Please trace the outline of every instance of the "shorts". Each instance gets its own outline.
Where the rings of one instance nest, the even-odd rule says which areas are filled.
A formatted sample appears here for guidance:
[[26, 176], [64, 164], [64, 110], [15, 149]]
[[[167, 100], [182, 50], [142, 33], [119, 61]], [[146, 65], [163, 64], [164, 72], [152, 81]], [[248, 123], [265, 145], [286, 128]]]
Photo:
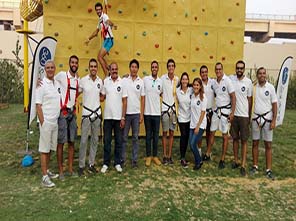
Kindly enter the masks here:
[[162, 122], [162, 131], [165, 132], [170, 131], [168, 130], [174, 131], [176, 127], [177, 119], [176, 114], [172, 112], [169, 117], [168, 112], [162, 112], [161, 120]]
[[264, 125], [264, 127], [260, 129], [256, 121], [252, 120], [252, 140], [260, 140], [261, 136], [261, 132], [262, 134], [262, 138], [263, 140], [268, 142], [272, 142], [273, 138], [273, 130], [270, 130], [270, 122], [266, 122]]
[[249, 137], [249, 117], [244, 117], [234, 116], [234, 118], [231, 124], [231, 127], [230, 132], [233, 139], [236, 140], [240, 139], [243, 141], [247, 141]]
[[110, 51], [113, 46], [113, 38], [106, 38], [103, 43], [103, 47], [108, 53]]
[[58, 119], [58, 142], [59, 144], [63, 144], [69, 142], [74, 142], [77, 135], [77, 131], [76, 116], [75, 114], [64, 116], [62, 112], [61, 113]]
[[56, 151], [57, 145], [58, 130], [58, 126], [57, 122], [56, 124], [44, 121], [42, 125], [40, 123], [39, 126], [40, 133], [39, 146], [39, 152], [44, 153], [49, 153], [52, 149], [52, 151]]
[[[221, 134], [227, 134], [229, 130], [229, 126], [228, 117], [221, 115], [219, 116], [217, 112], [214, 111], [213, 114], [211, 124], [210, 131], [213, 132], [217, 130], [219, 130], [223, 133]], [[230, 113], [230, 109], [223, 109], [223, 113], [227, 115], [231, 114]]]

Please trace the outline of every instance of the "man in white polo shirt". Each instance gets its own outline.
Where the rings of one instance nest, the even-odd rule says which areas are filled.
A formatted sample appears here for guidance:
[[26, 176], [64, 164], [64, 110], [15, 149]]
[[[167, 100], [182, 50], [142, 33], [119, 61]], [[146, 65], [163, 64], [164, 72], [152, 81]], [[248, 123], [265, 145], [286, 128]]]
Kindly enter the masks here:
[[101, 93], [105, 97], [104, 120], [104, 124], [103, 128], [104, 134], [104, 153], [103, 166], [101, 169], [102, 174], [106, 172], [110, 166], [111, 160], [111, 152], [112, 130], [114, 133], [115, 144], [114, 155], [114, 162], [115, 168], [118, 172], [122, 172], [122, 168], [120, 164], [121, 160], [122, 138], [122, 131], [124, 127], [125, 123], [125, 119], [127, 104], [127, 93], [122, 80], [118, 75], [118, 64], [114, 62], [110, 64], [110, 76], [106, 78], [105, 77], [103, 89]]
[[[161, 165], [161, 162], [157, 156], [158, 154], [158, 142], [159, 136], [160, 118], [161, 114], [160, 107], [160, 98], [162, 91], [162, 82], [158, 75], [159, 65], [157, 61], [151, 61], [151, 76], [145, 76], [143, 80], [144, 81], [145, 95], [145, 102], [144, 119], [146, 135], [146, 159], [145, 164], [148, 168], [150, 166], [152, 161], [157, 165]], [[151, 155], [151, 140], [152, 142], [153, 150]]]
[[[175, 62], [172, 58], [167, 61], [167, 67], [168, 73], [163, 75], [161, 78], [163, 87], [162, 102], [162, 126], [163, 134], [162, 138], [163, 152], [163, 165], [173, 164], [172, 155], [172, 148], [173, 144], [174, 132], [176, 125], [177, 121], [176, 106], [176, 90], [179, 80], [179, 78], [174, 74], [175, 68]], [[167, 144], [168, 141], [168, 146]]]
[[216, 96], [216, 108], [213, 113], [210, 131], [209, 143], [206, 154], [208, 156], [210, 156], [212, 146], [214, 142], [215, 131], [219, 129], [222, 133], [223, 141], [222, 148], [222, 152], [218, 167], [220, 169], [225, 169], [225, 156], [227, 151], [228, 143], [228, 137], [229, 125], [232, 121], [234, 116], [236, 101], [235, 93], [233, 85], [230, 79], [223, 72], [223, 67], [222, 63], [218, 62], [215, 66], [216, 78], [213, 85], [213, 89]]
[[246, 176], [246, 167], [247, 147], [247, 143], [249, 135], [249, 126], [252, 107], [252, 94], [253, 88], [252, 81], [244, 75], [245, 65], [244, 61], [240, 60], [236, 64], [236, 75], [232, 75], [230, 78], [232, 81], [235, 89], [236, 101], [236, 106], [230, 132], [233, 139], [233, 147], [234, 161], [232, 164], [232, 169], [236, 169], [240, 166], [238, 160], [239, 140], [241, 140], [241, 165], [240, 172], [242, 176]]
[[[207, 147], [209, 145], [210, 129], [211, 125], [211, 121], [213, 113], [214, 106], [215, 100], [213, 88], [214, 79], [210, 78], [208, 75], [208, 68], [206, 65], [202, 65], [200, 68], [200, 76], [203, 84], [205, 96], [207, 99], [206, 117], [207, 121], [206, 132], [206, 143]], [[210, 154], [208, 155], [205, 153], [203, 156], [203, 161], [209, 161], [211, 158]], [[202, 140], [201, 138], [198, 144], [199, 150], [201, 151], [202, 144]]]
[[132, 168], [137, 168], [138, 166], [137, 159], [138, 161], [138, 154], [139, 144], [138, 139], [140, 124], [143, 122], [144, 114], [145, 97], [144, 84], [143, 80], [138, 76], [139, 63], [136, 59], [132, 59], [129, 64], [130, 73], [128, 77], [123, 79], [123, 83], [128, 95], [127, 100], [127, 109], [125, 119], [125, 126], [123, 130], [122, 147], [122, 157], [121, 161], [122, 166], [126, 160], [126, 150], [130, 126], [132, 129]]
[[59, 179], [64, 181], [63, 160], [63, 149], [64, 143], [68, 143], [68, 176], [78, 176], [73, 170], [74, 152], [74, 142], [77, 134], [76, 113], [76, 102], [78, 95], [79, 76], [77, 75], [79, 59], [76, 55], [72, 55], [69, 59], [69, 70], [66, 72], [63, 71], [58, 73], [55, 77], [55, 80], [59, 82], [61, 86], [61, 102], [60, 100], [61, 112], [58, 121], [59, 129], [58, 134], [57, 157], [58, 164], [59, 170]]
[[55, 69], [56, 71], [55, 65], [53, 61], [47, 61], [45, 65], [45, 69], [46, 75], [40, 85], [36, 90], [36, 109], [38, 118], [40, 122], [40, 126], [39, 129], [40, 131], [39, 148], [41, 164], [41, 168], [43, 176], [41, 184], [45, 187], [54, 187], [55, 185], [51, 180], [51, 178], [57, 178], [48, 170], [49, 166], [50, 156], [51, 151], [56, 151], [57, 146], [58, 126], [58, 119], [60, 112], [60, 86], [58, 82], [54, 80]]
[[257, 71], [257, 78], [258, 82], [255, 87], [254, 94], [254, 110], [252, 118], [252, 135], [253, 143], [252, 150], [253, 162], [253, 166], [251, 170], [252, 175], [258, 173], [258, 158], [259, 152], [258, 148], [261, 135], [263, 140], [264, 140], [266, 161], [266, 177], [273, 180], [274, 176], [271, 169], [272, 165], [272, 148], [273, 130], [276, 126], [277, 108], [277, 97], [274, 86], [267, 81], [266, 70], [264, 67], [260, 67]]
[[101, 113], [101, 106], [100, 101], [103, 84], [102, 80], [97, 76], [98, 66], [96, 59], [92, 58], [89, 62], [89, 68], [90, 74], [82, 78], [79, 83], [79, 92], [83, 94], [83, 106], [81, 128], [81, 138], [79, 154], [79, 177], [83, 174], [85, 166], [85, 162], [87, 147], [89, 131], [91, 131], [91, 140], [88, 162], [89, 160], [88, 168], [89, 173], [96, 173], [97, 171], [95, 167], [95, 159], [97, 150], [98, 142], [98, 135], [101, 125], [102, 116]]

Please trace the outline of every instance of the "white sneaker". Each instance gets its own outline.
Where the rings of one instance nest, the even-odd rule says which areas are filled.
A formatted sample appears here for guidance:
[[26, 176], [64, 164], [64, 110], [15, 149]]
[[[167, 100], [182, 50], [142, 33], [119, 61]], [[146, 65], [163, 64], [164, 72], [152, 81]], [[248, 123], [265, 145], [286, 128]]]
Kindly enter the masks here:
[[46, 175], [42, 177], [42, 181], [41, 184], [42, 186], [50, 188], [50, 187], [54, 187], [55, 185], [50, 179], [48, 175]]
[[116, 164], [118, 165], [115, 165], [115, 170], [116, 168], [117, 172], [121, 173], [122, 172], [122, 168], [120, 164]]
[[108, 168], [108, 166], [104, 164], [102, 168], [101, 169], [101, 173], [106, 173], [106, 172]]
[[59, 177], [59, 174], [56, 174], [52, 173], [48, 168], [47, 172], [47, 176], [48, 175], [50, 179], [55, 179]]

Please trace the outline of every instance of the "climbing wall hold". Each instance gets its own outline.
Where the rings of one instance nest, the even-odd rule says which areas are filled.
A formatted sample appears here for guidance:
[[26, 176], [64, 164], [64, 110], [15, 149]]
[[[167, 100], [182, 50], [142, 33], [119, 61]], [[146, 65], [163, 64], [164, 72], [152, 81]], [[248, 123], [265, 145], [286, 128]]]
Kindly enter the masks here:
[[143, 7], [143, 11], [146, 11], [147, 10], [147, 6], [145, 4]]
[[226, 59], [227, 58], [223, 56], [222, 59], [222, 61], [225, 61]]
[[199, 47], [196, 47], [195, 50], [198, 51], [199, 51]]
[[168, 49], [168, 50], [172, 50], [172, 46], [171, 45]]
[[181, 31], [178, 30], [177, 33], [179, 35], [181, 35]]
[[49, 22], [48, 21], [48, 26], [51, 26], [53, 24]]
[[120, 14], [122, 14], [123, 13], [121, 9], [119, 9], [118, 12]]
[[79, 24], [79, 27], [82, 28], [83, 26], [83, 24]]
[[72, 46], [68, 46], [68, 49], [71, 50], [72, 48]]
[[114, 54], [119, 55], [119, 52], [117, 51], [114, 52], [116, 53]]
[[208, 32], [204, 32], [204, 35], [207, 36], [208, 36]]
[[185, 55], [181, 56], [185, 59], [188, 57]]
[[128, 37], [128, 35], [124, 35], [124, 39], [127, 39]]
[[192, 68], [192, 72], [196, 72], [197, 69], [196, 68]]
[[189, 14], [187, 13], [189, 12], [185, 12], [185, 18], [187, 18]]
[[139, 56], [142, 54], [139, 52], [137, 52], [136, 55]]
[[58, 31], [57, 33], [56, 31], [54, 34], [55, 37], [58, 37], [59, 35]]
[[228, 22], [232, 22], [232, 18], [228, 18]]
[[231, 39], [230, 44], [232, 44], [233, 46], [234, 42], [233, 39], [232, 41]]
[[48, 4], [49, 0], [44, 0], [44, 3], [47, 4]]
[[206, 9], [202, 8], [202, 12], [205, 12], [205, 10]]
[[63, 66], [64, 65], [60, 63], [59, 66], [59, 68], [62, 68]]
[[211, 55], [208, 57], [211, 59], [215, 58]]
[[238, 2], [237, 1], [236, 6], [239, 6], [241, 4]]
[[157, 12], [154, 12], [154, 15], [152, 16], [157, 17], [158, 16]]
[[144, 30], [142, 33], [143, 36], [146, 36], [147, 34], [146, 30], [145, 32]]
[[90, 7], [89, 7], [87, 11], [89, 12], [87, 13], [91, 13], [93, 9]]
[[154, 44], [155, 48], [159, 48], [159, 44], [155, 44], [155, 46]]
[[145, 71], [143, 71], [143, 75], [146, 76], [149, 74]]
[[195, 15], [194, 20], [197, 21], [198, 17], [197, 19], [197, 15], [196, 17]]

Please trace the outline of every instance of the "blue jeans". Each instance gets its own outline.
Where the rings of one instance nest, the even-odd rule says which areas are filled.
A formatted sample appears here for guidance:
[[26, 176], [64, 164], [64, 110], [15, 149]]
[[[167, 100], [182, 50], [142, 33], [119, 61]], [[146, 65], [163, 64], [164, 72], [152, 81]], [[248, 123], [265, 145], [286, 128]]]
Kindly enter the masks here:
[[189, 137], [189, 141], [191, 149], [194, 155], [195, 161], [195, 165], [199, 166], [202, 160], [201, 157], [199, 153], [198, 146], [197, 144], [200, 139], [202, 139], [202, 134], [203, 136], [204, 129], [202, 129], [200, 128], [197, 134], [194, 133], [194, 129], [190, 129]]
[[122, 161], [126, 161], [126, 150], [128, 138], [130, 127], [132, 127], [132, 161], [137, 161], [138, 155], [139, 144], [138, 139], [140, 124], [140, 114], [126, 114], [125, 121], [125, 126], [123, 130], [122, 143]]
[[153, 157], [156, 157], [158, 152], [158, 142], [159, 136], [160, 120], [160, 116], [158, 116], [144, 115], [144, 120], [146, 135], [146, 156], [149, 157], [151, 156], [151, 139], [153, 143]]
[[111, 158], [111, 148], [112, 134], [112, 130], [114, 130], [115, 145], [114, 154], [114, 165], [120, 164], [121, 151], [122, 137], [122, 130], [120, 127], [120, 120], [105, 119], [104, 122], [104, 128], [103, 126], [104, 132], [104, 164], [108, 166], [109, 167], [110, 166]]

